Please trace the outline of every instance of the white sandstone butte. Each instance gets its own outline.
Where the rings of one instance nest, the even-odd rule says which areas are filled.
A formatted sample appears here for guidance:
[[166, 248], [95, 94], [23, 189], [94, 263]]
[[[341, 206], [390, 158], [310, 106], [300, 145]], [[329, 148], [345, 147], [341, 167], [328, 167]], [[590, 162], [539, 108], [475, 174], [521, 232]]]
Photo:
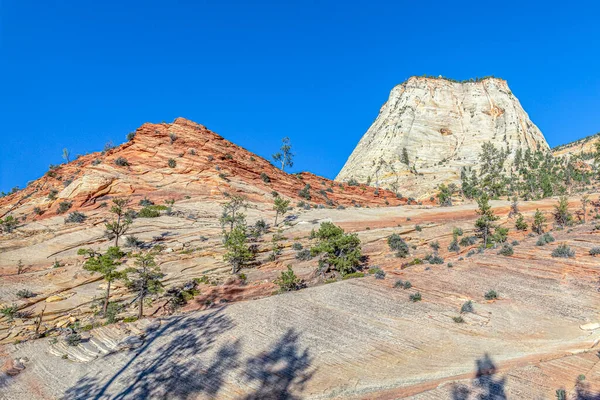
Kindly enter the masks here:
[[[460, 172], [463, 167], [476, 167], [482, 143], [489, 142], [509, 151], [506, 166], [511, 165], [517, 149], [548, 150], [548, 145], [542, 133], [531, 120], [504, 80], [496, 78], [487, 78], [474, 82], [458, 82], [440, 78], [411, 77], [405, 82], [393, 88], [387, 102], [381, 107], [378, 117], [361, 139], [335, 180], [347, 181], [353, 178], [359, 182], [391, 189], [406, 197], [425, 198], [435, 194], [440, 183], [460, 183]], [[410, 164], [403, 163], [403, 151], [404, 147]]]

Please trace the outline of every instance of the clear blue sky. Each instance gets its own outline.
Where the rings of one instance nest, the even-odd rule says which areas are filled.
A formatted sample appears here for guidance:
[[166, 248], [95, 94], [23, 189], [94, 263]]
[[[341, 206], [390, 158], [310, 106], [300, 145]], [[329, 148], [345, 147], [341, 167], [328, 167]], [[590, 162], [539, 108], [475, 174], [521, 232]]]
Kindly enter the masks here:
[[294, 171], [307, 170], [333, 179], [376, 115], [392, 87], [413, 75], [441, 75], [461, 79], [492, 74], [504, 78], [552, 147], [600, 131], [600, 31], [597, 26], [600, 7], [593, 2], [572, 2], [502, 1], [483, 2], [401, 1], [149, 1], [54, 1], [0, 0], [0, 190], [6, 190], [41, 176], [51, 163], [61, 163], [61, 149], [67, 147], [75, 154], [101, 150], [106, 142], [123, 143], [126, 134], [145, 122], [171, 121], [180, 115], [198, 122], [267, 159], [276, 150], [282, 137], [289, 136], [297, 155]]

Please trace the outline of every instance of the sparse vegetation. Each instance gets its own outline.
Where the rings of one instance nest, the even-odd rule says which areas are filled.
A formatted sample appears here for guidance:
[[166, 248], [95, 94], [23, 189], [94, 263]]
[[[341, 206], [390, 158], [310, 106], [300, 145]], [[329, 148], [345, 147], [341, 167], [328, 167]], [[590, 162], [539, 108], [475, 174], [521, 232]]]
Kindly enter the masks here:
[[66, 201], [62, 201], [61, 203], [60, 201], [57, 211], [58, 214], [63, 214], [69, 210], [72, 206], [72, 202]]
[[490, 290], [484, 294], [484, 298], [487, 300], [494, 300], [499, 298], [498, 293], [494, 290]]
[[571, 258], [575, 256], [575, 252], [572, 250], [570, 248], [566, 243], [560, 243], [551, 253], [552, 257], [563, 258]]
[[395, 252], [396, 257], [404, 258], [409, 255], [409, 248], [407, 243], [403, 240], [399, 234], [394, 233], [388, 237], [387, 242], [390, 249]]
[[12, 216], [6, 216], [4, 219], [0, 218], [0, 231], [6, 233], [11, 233], [15, 230], [18, 225], [18, 221]]
[[270, 178], [265, 172], [261, 172], [260, 177], [264, 183], [268, 183], [267, 184], [271, 182]]
[[473, 302], [470, 300], [469, 300], [462, 304], [460, 312], [462, 314], [467, 313], [471, 313], [474, 311], [473, 306]]
[[65, 219], [65, 223], [82, 223], [86, 221], [87, 216], [81, 212], [75, 211], [76, 212], [69, 213], [69, 214]]
[[413, 302], [417, 302], [422, 300], [422, 297], [420, 293], [418, 292], [417, 292], [410, 295], [409, 296], [409, 300]]
[[125, 167], [130, 165], [128, 161], [123, 157], [119, 157], [113, 162], [118, 166]]
[[360, 264], [362, 256], [360, 245], [360, 240], [356, 234], [347, 234], [339, 227], [330, 222], [323, 222], [319, 229], [314, 235], [318, 242], [311, 250], [311, 256], [321, 255], [320, 265], [322, 265], [322, 272], [326, 272], [330, 270], [336, 270], [342, 275], [354, 272]]
[[539, 238], [537, 242], [536, 243], [537, 246], [543, 246], [549, 243], [551, 243], [555, 241], [554, 237], [549, 233], [546, 233], [539, 237]]
[[36, 296], [37, 295], [28, 289], [22, 289], [18, 291], [17, 290], [16, 295], [17, 297], [23, 299], [31, 298]]
[[514, 252], [512, 245], [508, 244], [504, 244], [502, 248], [498, 251], [498, 254], [505, 256], [511, 256], [515, 253]]
[[168, 161], [168, 167], [173, 168], [175, 168], [177, 164], [176, 160], [172, 158], [171, 157]]
[[282, 138], [282, 145], [279, 152], [272, 155], [274, 161], [281, 164], [281, 170], [284, 171], [286, 166], [292, 168], [293, 164], [293, 159], [294, 155], [291, 151], [290, 139], [287, 137]]
[[280, 277], [275, 280], [275, 282], [279, 287], [280, 292], [284, 292], [293, 291], [300, 289], [301, 285], [301, 281], [295, 274], [293, 270], [291, 265], [287, 265], [287, 271], [282, 271]]

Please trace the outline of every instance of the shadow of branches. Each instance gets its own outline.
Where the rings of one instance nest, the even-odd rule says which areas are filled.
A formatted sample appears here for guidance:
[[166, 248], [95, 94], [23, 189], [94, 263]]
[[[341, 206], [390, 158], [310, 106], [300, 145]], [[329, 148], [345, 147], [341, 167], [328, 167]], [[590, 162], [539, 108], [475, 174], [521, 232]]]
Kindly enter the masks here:
[[496, 376], [497, 372], [497, 368], [490, 356], [486, 354], [481, 358], [476, 360], [476, 366], [475, 377], [470, 386], [466, 385], [457, 385], [452, 388], [452, 400], [467, 400], [471, 399], [484, 400], [503, 400], [507, 399], [505, 391], [506, 378], [501, 378]]
[[300, 351], [298, 344], [299, 334], [290, 328], [270, 350], [262, 353], [255, 357], [248, 360], [246, 364], [245, 379], [252, 386], [257, 386], [253, 393], [246, 396], [245, 400], [269, 400], [300, 399], [297, 394], [303, 391], [306, 383], [313, 375], [315, 371], [309, 371], [311, 359], [307, 349]]
[[[206, 366], [199, 361], [198, 355], [209, 350], [218, 336], [233, 327], [232, 321], [218, 310], [197, 317], [175, 317], [159, 328], [149, 331], [142, 346], [132, 351], [132, 355], [118, 371], [110, 376], [84, 377], [65, 392], [64, 399], [100, 399], [161, 398], [184, 399], [194, 398], [203, 393], [213, 398], [221, 388], [226, 371], [237, 367], [239, 348], [239, 341], [224, 345], [217, 351], [213, 360]], [[111, 363], [110, 356], [106, 356], [105, 363]]]

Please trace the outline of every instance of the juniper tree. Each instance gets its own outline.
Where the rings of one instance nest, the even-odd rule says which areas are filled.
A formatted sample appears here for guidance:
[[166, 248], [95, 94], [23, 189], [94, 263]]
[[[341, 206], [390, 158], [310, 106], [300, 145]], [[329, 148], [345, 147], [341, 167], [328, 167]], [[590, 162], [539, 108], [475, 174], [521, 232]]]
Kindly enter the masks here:
[[110, 235], [114, 235], [115, 239], [115, 247], [118, 247], [118, 242], [120, 237], [124, 235], [128, 230], [132, 222], [131, 216], [127, 215], [126, 207], [129, 203], [129, 199], [123, 198], [113, 199], [113, 205], [110, 210], [111, 213], [115, 214], [116, 218], [111, 222], [105, 224], [107, 233]]
[[409, 158], [408, 153], [406, 147], [403, 147], [402, 151], [401, 162], [407, 165], [408, 167], [409, 163]]
[[586, 223], [587, 215], [587, 205], [589, 201], [589, 195], [587, 194], [583, 194], [581, 197], [581, 204], [583, 220], [583, 223]]
[[325, 222], [320, 225], [319, 231], [314, 232], [314, 236], [318, 241], [316, 245], [311, 249], [311, 256], [322, 255], [321, 264], [326, 268], [325, 272], [330, 269], [336, 270], [342, 275], [354, 272], [359, 265], [362, 255], [360, 244], [360, 240], [356, 234], [347, 234], [339, 227], [330, 222]]
[[439, 188], [439, 192], [437, 195], [439, 202], [441, 206], [452, 206], [452, 195], [453, 193], [449, 186], [447, 186], [444, 184], [440, 184], [438, 188]]
[[273, 154], [273, 160], [281, 164], [281, 170], [284, 171], [286, 167], [293, 167], [293, 159], [294, 155], [291, 151], [290, 139], [287, 137], [282, 138], [282, 145], [279, 152]]
[[143, 317], [144, 299], [148, 296], [162, 291], [162, 285], [161, 280], [165, 275], [155, 263], [154, 253], [149, 253], [136, 254], [135, 267], [126, 268], [127, 280], [126, 282], [128, 289], [135, 293], [138, 304], [138, 319]]
[[120, 260], [125, 254], [117, 247], [110, 247], [105, 254], [101, 254], [90, 249], [79, 249], [78, 254], [88, 256], [82, 268], [93, 273], [99, 273], [106, 282], [107, 284], [105, 297], [102, 310], [104, 316], [106, 313], [109, 302], [111, 286], [112, 282], [119, 280], [126, 279], [127, 275], [125, 271], [117, 271], [118, 266], [121, 264]]
[[290, 202], [290, 200], [286, 200], [279, 196], [277, 196], [274, 200], [274, 208], [273, 208], [276, 212], [275, 220], [274, 222], [274, 226], [277, 226], [278, 219], [279, 215], [283, 216], [287, 213]]

